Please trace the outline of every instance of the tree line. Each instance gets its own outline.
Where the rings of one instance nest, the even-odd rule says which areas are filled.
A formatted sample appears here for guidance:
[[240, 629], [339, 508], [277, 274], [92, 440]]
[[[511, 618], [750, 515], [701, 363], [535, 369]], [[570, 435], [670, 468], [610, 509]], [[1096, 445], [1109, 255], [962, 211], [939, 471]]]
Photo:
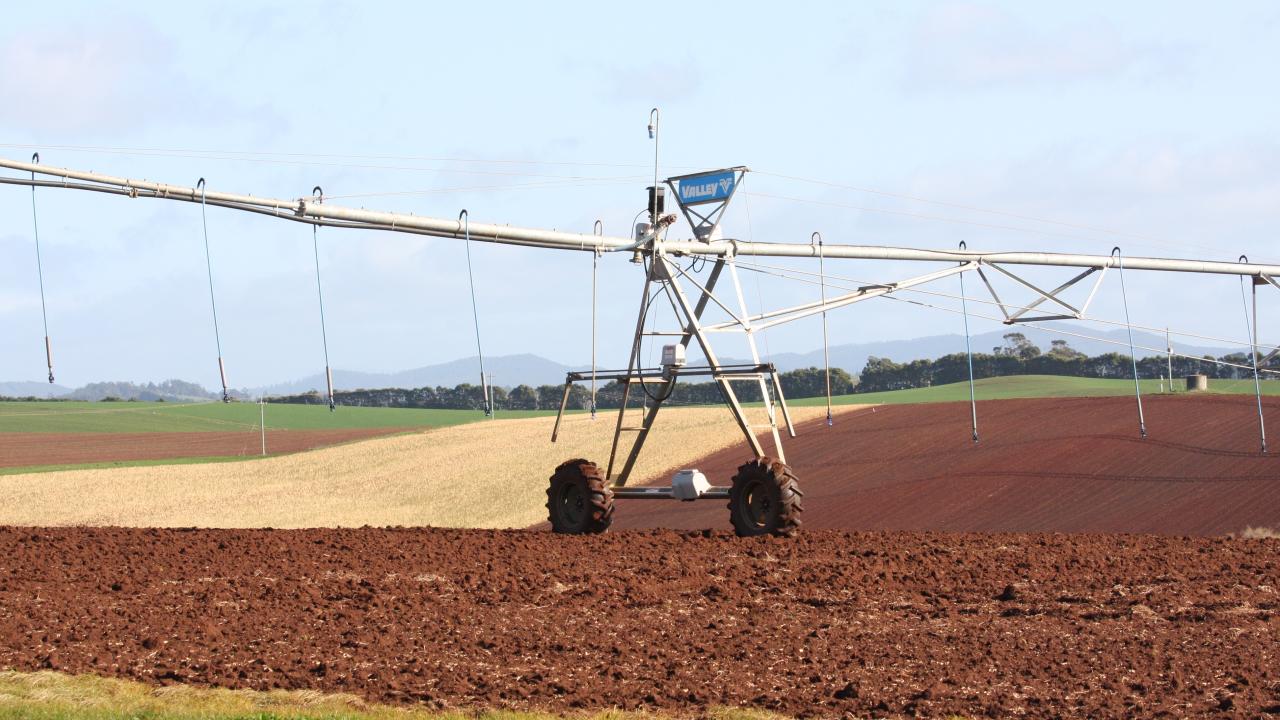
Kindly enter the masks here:
[[[975, 379], [1034, 374], [1100, 378], [1132, 378], [1133, 362], [1128, 354], [1113, 353], [1090, 356], [1072, 348], [1066, 340], [1054, 340], [1046, 353], [1020, 333], [1004, 334], [1004, 344], [987, 353], [973, 353], [973, 371]], [[930, 360], [917, 360], [901, 363], [872, 355], [857, 379], [839, 367], [831, 369], [831, 393], [837, 395], [926, 387], [968, 380], [968, 357], [962, 352]], [[481, 386], [462, 383], [454, 387], [392, 388], [335, 392], [335, 401], [345, 406], [483, 410], [485, 402]], [[500, 410], [558, 410], [564, 390], [564, 385], [519, 386], [509, 389], [497, 387], [491, 389], [494, 405]], [[1242, 379], [1252, 377], [1252, 369], [1219, 364], [1216, 360], [1243, 366], [1252, 363], [1247, 353], [1243, 352], [1212, 358], [1172, 357], [1172, 377], [1201, 373], [1218, 379]], [[780, 379], [786, 398], [822, 397], [827, 393], [823, 369], [813, 367], [780, 373]], [[724, 400], [717, 382], [678, 382], [665, 403], [676, 405], [716, 404]], [[599, 385], [596, 401], [598, 409], [615, 409], [621, 406], [624, 384], [611, 382]], [[1169, 359], [1165, 356], [1152, 356], [1137, 360], [1139, 375], [1147, 379], [1168, 375]], [[571, 386], [567, 407], [576, 410], [591, 409], [591, 394], [588, 384], [578, 382]], [[313, 391], [303, 394], [269, 398], [267, 402], [321, 404], [328, 402], [320, 393]], [[758, 382], [734, 382], [734, 391], [742, 402], [761, 401]], [[632, 405], [647, 392], [654, 398], [662, 386], [636, 384], [631, 391]]]
[[[1005, 344], [993, 348], [991, 353], [973, 353], [973, 372], [975, 379], [1019, 375], [1055, 375], [1097, 378], [1132, 378], [1133, 362], [1130, 355], [1115, 352], [1089, 356], [1072, 348], [1066, 340], [1053, 340], [1049, 352], [1044, 352], [1021, 333], [1014, 332], [1004, 335]], [[926, 387], [968, 380], [968, 357], [963, 353], [954, 353], [932, 360], [920, 360], [898, 363], [886, 358], [870, 357], [861, 375], [855, 392], [871, 392]], [[1201, 374], [1218, 379], [1243, 379], [1252, 377], [1251, 361], [1246, 351], [1216, 358], [1207, 355], [1202, 358], [1172, 357], [1172, 378]], [[1154, 378], [1169, 375], [1170, 358], [1162, 355], [1142, 358], [1137, 361], [1139, 377]], [[1250, 368], [1222, 365], [1215, 361], [1244, 365]]]
[[[442, 387], [367, 389], [335, 392], [335, 402], [345, 406], [455, 409], [483, 410], [484, 406], [483, 390], [480, 386], [463, 383], [452, 388]], [[494, 406], [500, 410], [557, 410], [564, 393], [564, 385], [520, 386], [509, 389], [494, 386], [491, 390]], [[825, 374], [821, 368], [808, 368], [780, 373], [779, 378], [785, 395], [789, 398], [825, 396], [826, 392]], [[724, 398], [716, 381], [699, 383], [678, 382], [664, 403], [675, 405], [698, 405], [720, 403]], [[596, 400], [599, 409], [615, 409], [621, 406], [625, 386], [620, 381], [599, 384]], [[567, 408], [588, 411], [592, 405], [589, 384], [576, 383], [571, 386]], [[831, 389], [833, 396], [854, 392], [855, 380], [844, 369], [831, 368]], [[267, 398], [268, 403], [326, 404], [327, 399], [316, 390], [302, 394]], [[734, 392], [742, 402], [759, 402], [761, 398], [759, 382], [733, 382]], [[635, 405], [646, 391], [655, 397], [663, 386], [637, 384], [632, 388], [630, 402]]]

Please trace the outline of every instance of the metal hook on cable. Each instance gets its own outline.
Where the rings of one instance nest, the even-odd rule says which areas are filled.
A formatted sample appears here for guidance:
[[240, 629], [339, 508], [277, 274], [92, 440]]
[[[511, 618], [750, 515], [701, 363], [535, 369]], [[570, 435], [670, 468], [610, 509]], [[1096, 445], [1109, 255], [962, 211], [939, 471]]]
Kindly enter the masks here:
[[203, 237], [206, 259], [206, 267], [210, 292], [211, 310], [215, 335], [219, 373], [222, 386], [222, 399], [224, 403], [231, 402], [220, 341], [220, 332], [218, 324], [214, 288], [211, 265], [211, 257], [208, 238], [207, 227], [206, 198], [206, 178], [200, 177], [196, 186], [200, 191], [200, 195]]
[[[975, 444], [979, 443], [979, 436], [976, 409], [976, 394], [970, 331], [967, 310], [967, 299], [964, 284], [964, 272], [959, 273], [962, 308], [964, 322], [966, 353], [968, 367], [971, 408], [971, 425], [972, 439]], [[967, 243], [961, 240], [958, 247], [961, 252], [967, 251]]]
[[[319, 223], [312, 223], [313, 233], [313, 251], [320, 321], [325, 368], [325, 375], [328, 398], [328, 405], [331, 412], [335, 411], [336, 404], [332, 373], [327, 345], [327, 334], [318, 251], [318, 229]], [[313, 186], [312, 197], [317, 204], [323, 204], [324, 195], [321, 186]]]
[[[32, 183], [32, 198], [33, 226], [36, 254], [39, 286], [41, 298], [42, 320], [45, 344], [48, 375], [48, 381], [51, 385], [55, 380], [52, 361], [51, 342], [48, 329], [47, 310], [43, 280], [42, 260], [40, 247], [36, 203], [36, 173], [33, 169], [31, 173]], [[40, 164], [39, 152], [32, 154], [32, 164]]]
[[827, 406], [826, 422], [829, 427], [833, 425], [831, 381], [831, 374], [829, 360], [828, 326], [826, 304], [824, 254], [824, 244], [821, 232], [815, 231], [811, 235], [811, 246], [816, 244], [819, 260], [820, 294], [823, 309], [821, 314], [823, 339], [824, 369]]
[[[1253, 307], [1253, 319], [1250, 323], [1249, 310], [1249, 304], [1244, 287], [1244, 277], [1243, 273], [1240, 277], [1241, 285], [1241, 293], [1247, 332], [1250, 342], [1250, 355], [1253, 372], [1261, 442], [1261, 451], [1264, 455], [1268, 452], [1262, 404], [1261, 400], [1260, 373], [1258, 362], [1258, 321], [1257, 298], [1257, 283], [1252, 281]], [[1248, 256], [1241, 254], [1237, 262], [1248, 263]]]
[[1128, 334], [1135, 389], [1135, 395], [1138, 409], [1140, 436], [1145, 439], [1147, 434], [1141, 396], [1138, 370], [1136, 360], [1136, 353], [1127, 299], [1123, 261], [1120, 246], [1115, 246], [1111, 252], [1111, 257], [1117, 261], [1121, 283], [1123, 304], [1125, 315], [1125, 323]]
[[473, 309], [473, 319], [476, 340], [484, 407], [485, 417], [492, 417], [493, 411], [487, 376], [485, 372], [478, 315], [471, 255], [471, 244], [469, 230], [469, 214], [466, 209], [462, 209], [459, 214], [460, 228], [464, 234], [471, 301]]

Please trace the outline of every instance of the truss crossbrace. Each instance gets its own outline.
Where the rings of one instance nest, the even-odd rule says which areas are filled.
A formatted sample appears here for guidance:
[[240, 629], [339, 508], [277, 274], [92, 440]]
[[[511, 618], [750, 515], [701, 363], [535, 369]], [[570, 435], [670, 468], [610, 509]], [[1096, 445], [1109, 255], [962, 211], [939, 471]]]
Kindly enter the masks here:
[[1067, 309], [1075, 317], [1079, 316], [1080, 311], [1076, 308], [1057, 297], [1057, 293], [1070, 287], [1094, 270], [1091, 268], [1053, 291], [1047, 292], [1030, 282], [992, 262], [989, 266], [1042, 296], [1032, 304], [1025, 307], [1010, 317], [1009, 320], [1015, 319], [1047, 299]]
[[[992, 266], [999, 271], [1031, 288], [1042, 296], [1036, 299], [1012, 315], [1008, 320], [1015, 321], [1047, 300], [1050, 300], [1072, 312], [1069, 317], [1077, 319], [1082, 315], [1083, 310], [1070, 305], [1060, 299], [1059, 294], [1073, 286], [1089, 275], [1098, 270], [1098, 268], [1090, 268], [1079, 274], [1053, 290], [1046, 293], [1030, 283], [1018, 277], [1014, 274], [997, 266]], [[1028, 318], [1024, 322], [1039, 320], [1045, 318]]]
[[[977, 269], [977, 263], [970, 262], [961, 265], [889, 284], [865, 286], [855, 291], [827, 299], [763, 313], [747, 318], [751, 322], [770, 320], [764, 323], [754, 326], [753, 330], [758, 331], [800, 319], [865, 300], [870, 299], [967, 271]], [[732, 327], [734, 323], [729, 322], [709, 326], [704, 330], [715, 331]]]

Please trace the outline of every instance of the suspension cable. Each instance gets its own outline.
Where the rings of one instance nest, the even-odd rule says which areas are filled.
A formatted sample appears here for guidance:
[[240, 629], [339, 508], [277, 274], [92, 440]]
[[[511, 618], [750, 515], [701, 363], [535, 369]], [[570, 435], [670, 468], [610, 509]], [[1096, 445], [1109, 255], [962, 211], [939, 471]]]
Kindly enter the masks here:
[[[1240, 276], [1242, 302], [1244, 306], [1244, 315], [1246, 326], [1246, 330], [1250, 340], [1250, 355], [1254, 379], [1261, 443], [1261, 450], [1262, 454], [1267, 454], [1267, 445], [1259, 376], [1257, 342], [1258, 321], [1257, 314], [1257, 292], [1256, 283], [1253, 287], [1253, 320], [1250, 324], [1249, 311], [1249, 305], [1244, 288], [1244, 275]], [[1247, 256], [1241, 255], [1242, 261], [1247, 262]]]
[[227, 403], [231, 401], [230, 397], [221, 346], [211, 265], [211, 259], [207, 229], [207, 224], [205, 194], [205, 178], [201, 177], [198, 181], [197, 186], [201, 193], [201, 205], [202, 227], [208, 279], [209, 285], [212, 317], [218, 358], [217, 359], [222, 389], [222, 402]]
[[[320, 263], [318, 253], [318, 225], [312, 225], [313, 231], [313, 248], [314, 262], [323, 350], [325, 366], [325, 375], [328, 397], [328, 405], [331, 412], [335, 411], [336, 405], [332, 373], [331, 369], [327, 344], [327, 333], [321, 280]], [[316, 185], [313, 189], [313, 197], [317, 203], [322, 203], [324, 199], [323, 189]]]
[[[753, 225], [751, 217], [750, 204], [749, 196], [744, 195], [743, 205], [745, 210], [748, 227], [748, 241], [754, 243], [754, 238]], [[758, 272], [755, 276], [755, 280], [758, 310], [761, 313], [765, 312], [763, 300], [763, 295], [761, 287], [761, 276]], [[768, 337], [768, 329], [759, 332], [764, 345], [766, 361], [772, 363], [772, 357]]]
[[1145, 439], [1147, 435], [1142, 404], [1138, 371], [1136, 360], [1136, 351], [1134, 346], [1132, 325], [1130, 321], [1129, 310], [1127, 300], [1127, 292], [1125, 288], [1123, 258], [1119, 247], [1114, 247], [1111, 255], [1117, 259], [1121, 284], [1122, 298], [1125, 316], [1125, 321], [1129, 339], [1130, 357], [1133, 369], [1133, 374], [1139, 421], [1140, 436]]
[[822, 324], [824, 368], [826, 397], [827, 404], [826, 423], [829, 427], [833, 425], [831, 375], [829, 359], [829, 350], [828, 327], [826, 304], [826, 289], [824, 263], [824, 243], [820, 232], [815, 231], [811, 235], [811, 244], [817, 243], [819, 262], [820, 296], [824, 308], [821, 314]]
[[[966, 354], [968, 367], [969, 391], [971, 403], [971, 423], [972, 439], [975, 444], [979, 443], [978, 423], [976, 409], [976, 398], [973, 360], [971, 348], [969, 320], [965, 298], [964, 279], [965, 273], [960, 271], [959, 275], [962, 312], [964, 319], [964, 325]], [[967, 242], [961, 241], [959, 247], [962, 251], [967, 249]]]
[[[36, 186], [32, 184], [32, 207], [33, 225], [41, 306], [48, 375], [48, 383], [53, 384], [55, 380], [52, 361], [51, 342], [48, 329], [46, 300], [43, 279], [43, 274], [38, 225], [38, 216], [36, 202]], [[33, 153], [32, 164], [38, 164], [40, 160], [38, 153]], [[33, 182], [35, 181], [35, 173], [33, 170], [31, 174]]]
[[459, 215], [459, 220], [462, 224], [465, 240], [467, 267], [475, 333], [485, 417], [493, 417], [492, 406], [485, 372], [480, 330], [471, 255], [471, 241], [469, 231], [469, 212], [464, 208]]

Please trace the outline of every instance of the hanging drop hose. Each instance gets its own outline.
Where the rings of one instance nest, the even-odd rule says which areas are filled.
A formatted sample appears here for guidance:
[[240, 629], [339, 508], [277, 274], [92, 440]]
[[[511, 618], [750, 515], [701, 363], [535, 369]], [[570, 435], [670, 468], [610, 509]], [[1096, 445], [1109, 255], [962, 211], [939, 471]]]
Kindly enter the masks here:
[[831, 379], [829, 356], [828, 329], [826, 305], [824, 255], [823, 240], [820, 232], [815, 231], [811, 235], [811, 244], [816, 242], [818, 250], [819, 264], [820, 292], [821, 301], [824, 309], [821, 314], [822, 324], [825, 383], [827, 407], [826, 420], [827, 427], [833, 426]]
[[[592, 253], [593, 258], [592, 279], [592, 330], [591, 363], [592, 372], [590, 414], [592, 420], [597, 419], [597, 309], [598, 261], [602, 252], [598, 249]], [[602, 221], [596, 219], [592, 232], [597, 235], [603, 235]]]
[[[335, 411], [336, 407], [332, 375], [327, 344], [327, 336], [318, 250], [318, 225], [313, 224], [313, 246], [314, 262], [322, 337], [322, 342], [325, 366], [325, 374], [328, 396], [328, 404], [331, 412]], [[313, 191], [313, 197], [318, 204], [323, 202], [323, 192], [321, 186], [314, 186]]]
[[229, 394], [228, 385], [220, 341], [220, 333], [218, 325], [213, 281], [211, 265], [211, 258], [208, 239], [205, 194], [205, 180], [202, 176], [198, 181], [197, 185], [201, 193], [202, 226], [206, 261], [206, 266], [210, 291], [211, 308], [218, 359], [218, 365], [222, 389], [222, 401], [227, 404], [231, 399]]
[[[51, 342], [48, 329], [47, 314], [39, 236], [38, 225], [38, 218], [36, 202], [36, 185], [32, 184], [32, 197], [33, 226], [42, 314], [48, 374], [48, 382], [51, 384], [55, 382], [52, 363]], [[38, 164], [40, 160], [38, 153], [33, 153], [32, 164]], [[32, 171], [31, 176], [34, 184], [36, 172]]]
[[469, 232], [469, 212], [464, 208], [459, 215], [459, 220], [462, 225], [465, 240], [468, 275], [477, 349], [484, 406], [485, 417], [492, 417], [492, 405], [485, 372], [477, 305], [471, 255], [471, 244]]
[[1147, 434], [1141, 396], [1140, 387], [1132, 329], [1127, 301], [1127, 292], [1125, 286], [1123, 259], [1119, 247], [1114, 247], [1112, 251], [1112, 257], [1117, 259], [1121, 284], [1126, 326], [1129, 341], [1131, 362], [1132, 363], [1139, 422], [1140, 436], [1145, 439]]
[[[1240, 276], [1241, 284], [1241, 293], [1247, 332], [1251, 341], [1250, 350], [1255, 388], [1261, 443], [1261, 450], [1262, 454], [1267, 454], [1267, 445], [1261, 397], [1257, 347], [1258, 343], [1257, 292], [1257, 285], [1253, 285], [1253, 320], [1250, 324], [1249, 311], [1249, 305], [1244, 288], [1244, 275]], [[1241, 255], [1240, 262], [1248, 262], [1247, 256]]]
[[[966, 296], [964, 285], [964, 272], [960, 272], [959, 276], [961, 293], [962, 312], [964, 320], [965, 341], [969, 380], [969, 389], [971, 404], [971, 419], [972, 439], [975, 444], [979, 443], [978, 420], [977, 422], [975, 384], [972, 353], [971, 349], [970, 332]], [[962, 251], [967, 249], [967, 242], [961, 241], [958, 248]]]

